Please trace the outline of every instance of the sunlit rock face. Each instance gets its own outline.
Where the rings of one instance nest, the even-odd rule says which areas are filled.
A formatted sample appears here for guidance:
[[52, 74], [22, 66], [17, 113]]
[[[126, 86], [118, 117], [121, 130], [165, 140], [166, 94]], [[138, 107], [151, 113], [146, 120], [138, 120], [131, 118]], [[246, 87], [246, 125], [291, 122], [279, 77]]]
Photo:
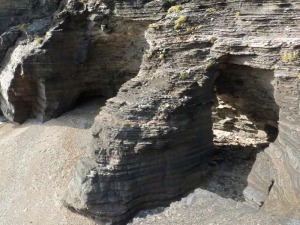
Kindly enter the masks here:
[[[299, 181], [300, 144], [299, 123], [300, 92], [299, 83], [299, 14], [300, 4], [295, 0], [285, 4], [280, 1], [186, 1], [178, 2], [179, 6], [171, 8], [172, 3], [157, 1], [115, 1], [104, 3], [95, 0], [85, 1], [70, 0], [57, 2], [32, 1], [14, 1], [22, 10], [12, 13], [10, 3], [0, 1], [0, 13], [9, 15], [1, 25], [0, 57], [1, 63], [0, 80], [2, 113], [11, 121], [20, 122], [33, 117], [43, 121], [56, 117], [73, 107], [79, 99], [100, 96], [110, 98], [95, 120], [92, 130], [94, 141], [87, 156], [79, 162], [65, 196], [65, 204], [70, 208], [93, 218], [99, 223], [117, 224], [126, 221], [137, 211], [144, 208], [167, 204], [172, 200], [180, 197], [197, 186], [210, 171], [206, 160], [216, 147], [224, 144], [237, 145], [251, 144], [268, 146], [264, 151], [260, 152], [248, 178], [248, 186], [244, 192], [245, 198], [256, 206], [275, 213], [294, 217], [299, 215], [300, 196]], [[14, 14], [17, 21], [7, 21]]]

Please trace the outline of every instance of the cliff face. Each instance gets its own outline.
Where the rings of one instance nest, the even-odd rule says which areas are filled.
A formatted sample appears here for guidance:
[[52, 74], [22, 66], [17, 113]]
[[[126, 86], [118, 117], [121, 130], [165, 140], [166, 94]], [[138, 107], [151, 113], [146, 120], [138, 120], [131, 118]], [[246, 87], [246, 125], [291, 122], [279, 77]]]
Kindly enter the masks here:
[[74, 106], [79, 97], [100, 96], [111, 97], [96, 118], [92, 129], [94, 142], [90, 149], [90, 154], [79, 162], [66, 194], [65, 201], [67, 206], [93, 218], [100, 223], [122, 223], [140, 209], [168, 203], [172, 199], [179, 197], [196, 187], [211, 169], [207, 162], [208, 157], [218, 146], [231, 145], [269, 146], [259, 154], [248, 178], [248, 186], [244, 192], [245, 198], [255, 205], [269, 211], [294, 217], [299, 216], [300, 195], [299, 188], [300, 108], [299, 49], [300, 39], [296, 36], [300, 32], [298, 16], [300, 5], [297, 1], [239, 1], [184, 1], [176, 3], [172, 1], [120, 1], [108, 2], [72, 0], [55, 4], [56, 8], [46, 2], [53, 12], [52, 17], [29, 4], [22, 8], [22, 16], [32, 11], [32, 18], [28, 18], [28, 24], [5, 23], [1, 37], [1, 108], [4, 115], [12, 121], [21, 122], [30, 117], [46, 120], [57, 116]]
[[[279, 2], [258, 1], [192, 2], [174, 8], [174, 13], [169, 13], [162, 19], [150, 26], [145, 35], [150, 47], [144, 58], [138, 75], [122, 86], [115, 98], [110, 99], [98, 116], [93, 127], [94, 143], [90, 157], [81, 161], [76, 169], [76, 175], [70, 185], [66, 200], [70, 206], [104, 221], [118, 222], [123, 220], [138, 209], [165, 203], [171, 198], [175, 198], [196, 186], [209, 171], [207, 164], [203, 161], [213, 148], [212, 120], [216, 129], [225, 132], [229, 129], [238, 134], [236, 143], [243, 143], [247, 137], [252, 144], [271, 144], [265, 151], [260, 153], [248, 179], [249, 185], [244, 192], [247, 200], [270, 211], [292, 216], [299, 215], [299, 193], [297, 189], [298, 166], [299, 136], [299, 96], [298, 57], [287, 59], [297, 52], [299, 41], [295, 36], [298, 31], [296, 14], [299, 8], [298, 3], [283, 4]], [[212, 118], [212, 106], [215, 101], [214, 84], [216, 88], [216, 95], [234, 110], [233, 116], [234, 120], [229, 127], [218, 125], [219, 118]], [[161, 4], [161, 2], [151, 2], [150, 4]], [[147, 12], [147, 3], [143, 9]]]
[[[149, 22], [140, 21], [128, 23], [128, 21], [109, 17], [111, 13], [107, 7], [94, 3], [92, 12], [86, 5], [78, 1], [62, 2], [56, 5], [55, 11], [49, 11], [49, 15], [45, 15], [39, 10], [43, 5], [33, 6], [26, 1], [26, 7], [22, 19], [14, 22], [12, 27], [2, 34], [1, 57], [2, 55], [1, 86], [2, 91], [1, 106], [2, 111], [9, 120], [20, 123], [30, 117], [34, 117], [44, 121], [60, 115], [74, 106], [79, 97], [94, 96], [112, 97], [124, 82], [136, 75], [139, 69], [141, 58], [147, 46], [143, 33]], [[32, 13], [32, 17], [23, 17]], [[45, 6], [50, 7], [46, 1]]]

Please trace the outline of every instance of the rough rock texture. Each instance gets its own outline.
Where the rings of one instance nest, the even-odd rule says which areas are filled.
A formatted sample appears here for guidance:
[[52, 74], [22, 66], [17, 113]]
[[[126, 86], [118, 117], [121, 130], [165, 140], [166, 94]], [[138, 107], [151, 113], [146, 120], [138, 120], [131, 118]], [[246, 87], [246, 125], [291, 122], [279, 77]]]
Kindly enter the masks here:
[[66, 3], [62, 2], [56, 6], [57, 11], [50, 17], [42, 14], [38, 11], [29, 18], [24, 19], [23, 23], [10, 28], [1, 36], [0, 59], [2, 58], [1, 81], [1, 110], [9, 120], [20, 123], [30, 117], [35, 117], [42, 121], [49, 120], [74, 107], [79, 97], [94, 96], [112, 97], [123, 83], [137, 74], [142, 56], [147, 46], [143, 33], [150, 22], [142, 21], [129, 23], [125, 20], [121, 20], [109, 16], [112, 12], [105, 6], [94, 3], [92, 9], [79, 1], [70, 1]]
[[51, 16], [58, 6], [59, 0], [12, 0], [8, 1], [2, 0], [0, 2], [0, 34], [6, 31], [9, 27], [14, 26], [20, 24], [25, 24], [30, 21], [32, 21], [38, 18]]
[[278, 132], [278, 127], [277, 123], [278, 119], [279, 108], [274, 99], [273, 74], [271, 70], [264, 70], [243, 66], [227, 64], [219, 71], [220, 75], [215, 84], [217, 99], [213, 108], [213, 128], [215, 136], [214, 144], [224, 146], [228, 141], [227, 145], [235, 145], [252, 144], [253, 146], [260, 145], [267, 145], [269, 141], [273, 141], [276, 139]]
[[[33, 1], [18, 1], [21, 10], [19, 20], [11, 24], [5, 16], [0, 45], [1, 72], [0, 79], [2, 112], [9, 120], [21, 122], [32, 116], [44, 121], [57, 116], [74, 106], [80, 97], [99, 96], [112, 97], [96, 118], [93, 128], [93, 143], [88, 156], [83, 158], [76, 166], [74, 176], [65, 195], [65, 204], [70, 208], [95, 219], [98, 223], [123, 224], [137, 211], [144, 208], [167, 204], [170, 200], [178, 198], [197, 186], [211, 170], [207, 160], [217, 145], [270, 145], [267, 149], [259, 154], [248, 179], [248, 186], [243, 193], [248, 201], [269, 211], [292, 217], [299, 217], [300, 195], [299, 186], [300, 106], [299, 51], [299, 13], [300, 5], [298, 1], [245, 0], [169, 1], [112, 1], [102, 2], [95, 0], [86, 1], [70, 0], [57, 3]], [[15, 12], [11, 12], [3, 0], [3, 15], [19, 15]], [[40, 4], [51, 9], [44, 12]], [[176, 7], [170, 8], [172, 4], [181, 4]], [[27, 18], [21, 17], [28, 14], [32, 15]]]
[[[246, 199], [263, 205], [264, 209], [291, 216], [299, 216], [299, 194], [297, 180], [299, 155], [299, 105], [298, 48], [300, 41], [295, 35], [299, 30], [297, 13], [300, 5], [295, 1], [285, 4], [280, 1], [192, 1], [182, 5], [178, 12], [166, 14], [164, 18], [151, 25], [146, 32], [146, 39], [151, 47], [144, 57], [139, 74], [121, 87], [117, 96], [109, 100], [96, 119], [93, 127], [94, 143], [90, 157], [83, 159], [78, 165], [66, 196], [66, 204], [85, 214], [93, 217], [100, 223], [121, 223], [139, 209], [166, 203], [171, 199], [180, 196], [197, 185], [210, 170], [204, 161], [213, 148], [212, 117], [212, 107], [214, 100], [214, 84], [217, 76], [228, 78], [233, 76], [231, 84], [237, 87], [235, 93], [229, 93], [231, 98], [238, 97], [234, 105], [241, 119], [231, 128], [238, 133], [245, 133], [259, 143], [267, 144], [276, 139], [265, 152], [260, 153], [249, 177], [249, 185], [245, 191]], [[297, 58], [287, 60], [283, 57], [293, 55], [295, 50]], [[225, 88], [216, 82], [220, 92]], [[163, 4], [159, 0], [148, 4]], [[146, 4], [144, 9], [145, 17], [148, 17]], [[277, 139], [277, 126], [279, 130]]]
[[243, 203], [237, 202], [230, 199], [226, 199], [222, 198], [217, 195], [201, 189], [197, 189], [181, 201], [172, 203], [169, 208], [160, 209], [161, 212], [148, 216], [145, 218], [135, 218], [130, 225], [150, 225], [157, 224], [161, 225], [176, 224], [197, 225], [220, 224], [224, 225], [253, 224], [265, 224], [288, 225], [296, 225], [300, 223], [300, 221], [286, 218], [282, 218], [271, 214], [265, 214], [262, 212], [254, 209]]

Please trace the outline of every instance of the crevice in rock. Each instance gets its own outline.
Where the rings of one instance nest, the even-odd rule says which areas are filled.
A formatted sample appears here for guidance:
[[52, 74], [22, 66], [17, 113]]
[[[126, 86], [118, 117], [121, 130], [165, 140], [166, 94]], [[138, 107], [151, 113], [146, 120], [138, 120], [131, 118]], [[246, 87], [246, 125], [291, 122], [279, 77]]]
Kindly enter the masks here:
[[275, 181], [273, 180], [272, 179], [271, 184], [268, 189], [268, 192], [270, 192], [273, 186]]

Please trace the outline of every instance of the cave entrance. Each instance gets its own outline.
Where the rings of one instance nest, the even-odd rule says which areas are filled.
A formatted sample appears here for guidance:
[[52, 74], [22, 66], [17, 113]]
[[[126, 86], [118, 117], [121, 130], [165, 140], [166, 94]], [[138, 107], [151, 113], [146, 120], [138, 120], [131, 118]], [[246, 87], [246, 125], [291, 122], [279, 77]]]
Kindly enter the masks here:
[[210, 162], [210, 166], [215, 168], [212, 173], [201, 187], [216, 193], [225, 198], [231, 198], [238, 201], [244, 201], [243, 191], [247, 185], [247, 177], [255, 160], [256, 154], [266, 148], [272, 142], [277, 138], [278, 130], [279, 108], [274, 99], [274, 90], [273, 81], [274, 75], [272, 70], [268, 70], [249, 67], [249, 66], [221, 63], [219, 67], [214, 85], [215, 102], [212, 108], [212, 113], [214, 140], [215, 152]]
[[279, 108], [274, 99], [274, 87], [272, 83], [274, 77], [272, 70], [266, 70], [231, 64], [221, 64], [218, 76], [215, 83], [215, 88], [216, 100], [213, 109], [213, 128], [215, 137], [214, 142], [217, 145], [240, 145], [244, 146], [251, 145], [267, 145], [276, 139], [278, 131]]

